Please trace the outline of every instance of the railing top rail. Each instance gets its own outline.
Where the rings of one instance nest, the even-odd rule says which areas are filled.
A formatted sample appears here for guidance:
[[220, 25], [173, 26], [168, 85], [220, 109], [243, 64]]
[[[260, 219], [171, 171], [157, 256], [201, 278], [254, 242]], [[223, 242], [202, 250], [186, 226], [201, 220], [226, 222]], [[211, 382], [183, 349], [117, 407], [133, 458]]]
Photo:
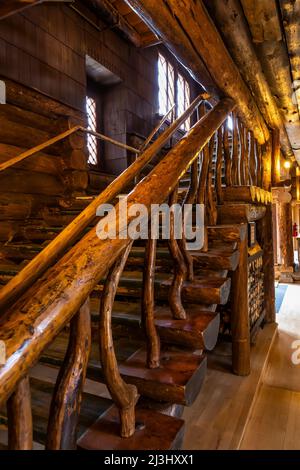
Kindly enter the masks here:
[[60, 254], [78, 238], [95, 217], [96, 211], [99, 205], [107, 203], [112, 200], [131, 183], [147, 163], [149, 163], [187, 118], [190, 116], [203, 100], [203, 95], [199, 95], [191, 104], [187, 110], [158, 137], [156, 141], [140, 154], [138, 158], [120, 175], [97, 197], [52, 241], [15, 276], [0, 290], [0, 312], [13, 302], [57, 259]]

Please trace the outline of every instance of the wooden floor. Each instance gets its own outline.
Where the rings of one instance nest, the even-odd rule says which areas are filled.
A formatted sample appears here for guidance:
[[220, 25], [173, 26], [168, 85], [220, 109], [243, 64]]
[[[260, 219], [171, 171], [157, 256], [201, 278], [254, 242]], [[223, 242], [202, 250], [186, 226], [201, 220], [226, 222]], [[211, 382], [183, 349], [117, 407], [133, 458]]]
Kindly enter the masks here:
[[[278, 326], [278, 334], [275, 339], [269, 358], [267, 366], [255, 404], [252, 410], [240, 448], [244, 450], [248, 449], [285, 450], [300, 450], [300, 365], [293, 364], [292, 355], [296, 350], [292, 348], [293, 342], [300, 339], [300, 284], [289, 285], [289, 286], [277, 318]], [[300, 359], [300, 353], [297, 358]]]
[[292, 355], [294, 351], [292, 347], [293, 342], [300, 339], [300, 284], [289, 286], [277, 318], [278, 330], [275, 325], [268, 325], [259, 334], [256, 345], [252, 348], [252, 374], [246, 378], [236, 377], [229, 372], [229, 358], [230, 350], [219, 350], [219, 356], [212, 354], [209, 361], [209, 370], [205, 384], [196, 402], [192, 407], [185, 410], [184, 417], [186, 421], [186, 432], [183, 449], [229, 450], [234, 449], [249, 450], [262, 449], [271, 450], [300, 449], [300, 365], [294, 365], [292, 361]]
[[230, 366], [231, 362], [230, 344], [220, 347], [209, 356], [207, 378], [197, 400], [192, 407], [186, 408], [183, 416], [186, 421], [186, 430], [183, 450], [233, 450], [238, 449], [242, 440], [248, 418], [263, 376], [272, 344], [276, 336], [277, 324], [265, 326], [259, 333], [256, 344], [252, 347], [251, 362], [252, 371], [249, 377], [239, 377], [232, 374]]

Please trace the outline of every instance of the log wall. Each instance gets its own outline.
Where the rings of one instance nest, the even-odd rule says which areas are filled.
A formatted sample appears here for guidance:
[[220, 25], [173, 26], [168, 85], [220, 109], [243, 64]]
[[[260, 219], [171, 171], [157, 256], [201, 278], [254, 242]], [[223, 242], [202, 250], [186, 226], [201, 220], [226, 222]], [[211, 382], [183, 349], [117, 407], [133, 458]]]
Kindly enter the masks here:
[[[86, 56], [90, 57], [120, 78], [120, 83], [104, 90], [103, 114], [108, 117], [103, 124], [103, 132], [116, 139], [126, 142], [126, 134], [132, 132], [148, 134], [152, 128], [152, 120], [157, 107], [157, 85], [156, 72], [157, 48], [138, 49], [119, 36], [114, 29], [109, 27], [90, 12], [88, 16], [99, 26], [98, 30], [81, 17], [67, 5], [45, 3], [2, 20], [0, 26], [0, 76], [9, 78], [35, 89], [81, 112], [85, 112], [85, 102], [87, 83]], [[118, 174], [126, 165], [126, 152], [106, 144], [105, 151], [106, 158], [100, 169]]]

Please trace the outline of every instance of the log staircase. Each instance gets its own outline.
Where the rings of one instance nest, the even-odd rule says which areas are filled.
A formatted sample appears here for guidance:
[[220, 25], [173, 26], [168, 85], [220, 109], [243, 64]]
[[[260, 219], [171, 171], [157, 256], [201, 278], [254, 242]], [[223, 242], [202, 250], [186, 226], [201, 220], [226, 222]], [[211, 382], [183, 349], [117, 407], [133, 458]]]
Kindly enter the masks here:
[[[50, 449], [180, 449], [185, 425], [180, 418], [183, 408], [192, 404], [200, 392], [206, 373], [206, 352], [215, 348], [220, 328], [219, 306], [227, 303], [231, 286], [230, 273], [239, 272], [241, 252], [247, 244], [245, 226], [240, 224], [217, 225], [227, 195], [223, 180], [232, 174], [252, 174], [249, 161], [245, 170], [234, 135], [230, 139], [225, 121], [235, 106], [231, 100], [225, 99], [209, 112], [205, 112], [203, 101], [200, 96], [181, 117], [138, 157], [128, 170], [106, 187], [100, 195], [71, 199], [58, 210], [44, 212], [42, 221], [29, 220], [0, 250], [0, 305], [3, 313], [0, 319], [0, 337], [6, 348], [6, 362], [0, 368], [1, 424], [8, 429], [8, 447], [12, 449], [32, 448], [32, 439]], [[178, 243], [172, 231], [170, 240], [99, 240], [95, 231], [95, 213], [99, 204], [111, 201], [121, 194], [182, 123], [200, 105], [201, 120], [128, 194], [128, 207], [135, 202], [144, 203], [149, 210], [151, 204], [176, 201], [205, 204], [206, 210], [205, 244], [202, 250], [188, 252], [184, 242]], [[235, 364], [244, 363], [245, 357], [239, 357], [247, 325], [238, 315], [236, 305], [233, 333]], [[235, 186], [249, 186], [247, 176]], [[250, 160], [255, 158], [252, 145], [248, 145]], [[107, 384], [110, 395], [102, 385]], [[256, 192], [249, 189], [251, 198]]]

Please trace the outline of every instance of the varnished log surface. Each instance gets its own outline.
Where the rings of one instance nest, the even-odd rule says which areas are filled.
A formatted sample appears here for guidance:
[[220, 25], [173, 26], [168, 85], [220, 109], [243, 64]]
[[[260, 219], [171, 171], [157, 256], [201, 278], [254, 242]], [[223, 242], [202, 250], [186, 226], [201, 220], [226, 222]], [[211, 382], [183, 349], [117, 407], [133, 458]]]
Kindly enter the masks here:
[[12, 395], [10, 397], [7, 403], [8, 425], [8, 446], [10, 450], [32, 450], [33, 437], [32, 432], [32, 423], [31, 400], [29, 377], [27, 376], [21, 379]]
[[180, 449], [182, 443], [184, 428], [184, 422], [180, 419], [164, 415], [151, 410], [138, 407], [136, 413], [137, 421], [137, 425], [135, 433], [131, 438], [125, 439], [121, 439], [118, 435], [118, 415], [116, 407], [112, 407], [98, 419], [78, 441], [78, 447], [82, 450], [114, 450], [118, 451], [125, 450], [167, 450]]
[[[155, 310], [155, 324], [160, 337], [161, 341], [165, 343], [181, 345], [191, 348], [202, 350], [203, 349], [211, 350], [215, 346], [219, 331], [219, 314], [209, 311], [201, 310], [195, 306], [186, 306], [187, 320], [179, 320], [173, 319], [169, 307], [165, 306], [157, 306]], [[140, 310], [137, 304], [119, 304], [114, 307], [113, 316], [113, 321], [115, 325], [123, 325], [132, 328], [140, 329]]]
[[81, 403], [81, 397], [85, 379], [91, 344], [90, 308], [88, 299], [71, 321], [70, 335], [68, 348], [58, 376], [52, 399], [49, 416], [49, 421], [47, 435], [46, 448], [50, 450], [71, 450], [76, 448], [76, 435]]
[[248, 286], [248, 237], [246, 236], [244, 240], [239, 243], [240, 258], [238, 268], [233, 272], [232, 277], [231, 310], [232, 351], [232, 367], [234, 372], [238, 375], [249, 375], [251, 370], [250, 361], [250, 336]]
[[157, 240], [150, 238], [146, 243], [144, 263], [142, 299], [142, 321], [145, 331], [147, 339], [147, 366], [150, 368], [154, 368], [159, 367], [160, 359], [160, 339], [156, 329], [155, 320], [155, 307], [154, 284], [155, 273], [156, 253]]
[[221, 240], [227, 242], [234, 242], [239, 241], [244, 239], [247, 233], [247, 228], [245, 224], [238, 224], [234, 225], [223, 225], [215, 226], [211, 227], [211, 226], [207, 227], [209, 239], [212, 240]]
[[161, 353], [160, 367], [156, 369], [149, 369], [145, 367], [146, 357], [146, 349], [139, 350], [124, 363], [120, 364], [120, 371], [124, 379], [128, 382], [134, 384], [137, 388], [140, 394], [159, 401], [165, 401], [179, 404], [190, 405], [196, 398], [201, 388], [206, 372], [206, 356], [191, 353], [191, 351], [184, 351], [163, 347]]
[[130, 243], [120, 257], [111, 268], [106, 279], [100, 304], [99, 321], [99, 336], [100, 354], [101, 362], [106, 383], [113, 399], [119, 411], [121, 429], [120, 433], [122, 437], [127, 438], [131, 437], [134, 433], [135, 427], [135, 406], [138, 399], [138, 394], [135, 387], [127, 384], [123, 381], [120, 375], [114, 349], [111, 324], [111, 317], [114, 299], [121, 274], [124, 268], [132, 243]]
[[[176, 231], [175, 222], [176, 224], [174, 211], [171, 211], [170, 216], [170, 238], [168, 241], [169, 252], [174, 264], [174, 270], [172, 282], [169, 291], [169, 298], [168, 298], [171, 310], [175, 319], [186, 319], [186, 314], [184, 308], [182, 304], [182, 290], [184, 281], [187, 276], [187, 269], [182, 251], [180, 250], [180, 246], [178, 242], [175, 238], [175, 229]], [[169, 207], [177, 203], [178, 197], [178, 187], [177, 185], [173, 192], [169, 198]]]
[[245, 204], [232, 204], [228, 203], [218, 207], [218, 224], [226, 224], [247, 223], [252, 221], [256, 221], [262, 219], [265, 215], [266, 211], [266, 207], [264, 206]]

